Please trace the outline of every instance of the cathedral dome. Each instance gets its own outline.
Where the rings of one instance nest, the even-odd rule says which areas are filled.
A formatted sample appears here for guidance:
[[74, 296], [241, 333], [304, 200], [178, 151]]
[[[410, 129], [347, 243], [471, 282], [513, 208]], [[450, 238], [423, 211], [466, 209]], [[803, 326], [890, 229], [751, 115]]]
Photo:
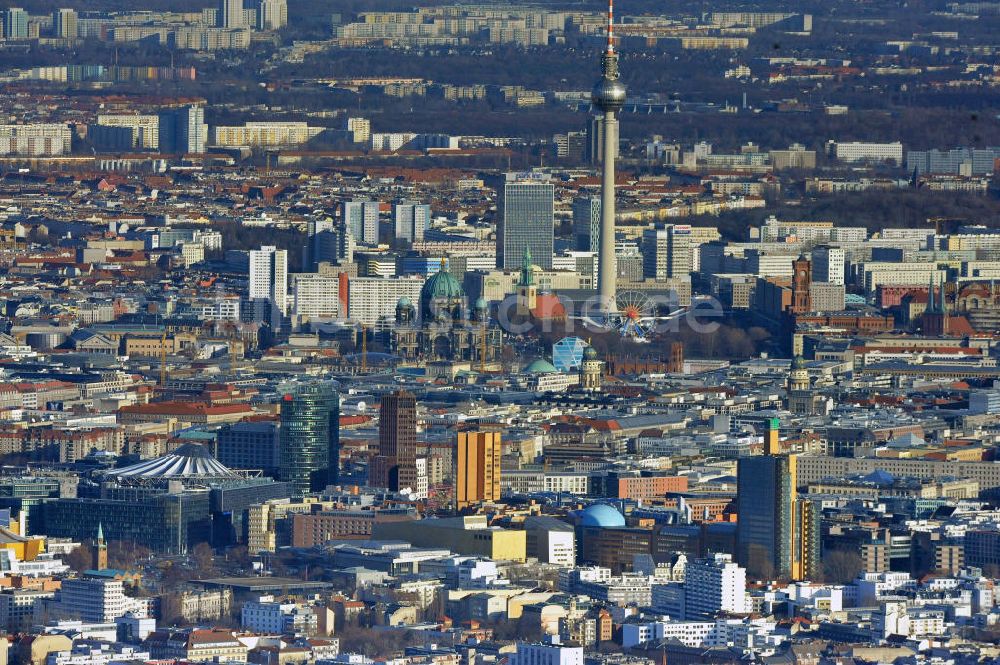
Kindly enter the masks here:
[[462, 299], [465, 295], [464, 290], [459, 282], [451, 273], [446, 270], [441, 270], [428, 278], [421, 290], [421, 300], [451, 299]]
[[592, 346], [588, 346], [583, 352], [583, 360], [595, 360], [598, 358], [598, 354], [596, 350]]

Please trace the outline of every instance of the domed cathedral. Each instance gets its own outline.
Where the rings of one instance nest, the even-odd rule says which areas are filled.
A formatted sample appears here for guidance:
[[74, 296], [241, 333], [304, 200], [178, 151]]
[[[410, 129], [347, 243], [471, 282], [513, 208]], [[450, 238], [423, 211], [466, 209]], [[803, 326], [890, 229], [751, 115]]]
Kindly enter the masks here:
[[419, 297], [419, 309], [406, 297], [401, 298], [396, 307], [396, 324], [391, 333], [391, 350], [403, 360], [446, 360], [491, 362], [499, 357], [501, 345], [500, 330], [490, 326], [488, 303], [482, 298], [478, 299], [470, 312], [464, 289], [458, 280], [444, 267], [425, 281]]

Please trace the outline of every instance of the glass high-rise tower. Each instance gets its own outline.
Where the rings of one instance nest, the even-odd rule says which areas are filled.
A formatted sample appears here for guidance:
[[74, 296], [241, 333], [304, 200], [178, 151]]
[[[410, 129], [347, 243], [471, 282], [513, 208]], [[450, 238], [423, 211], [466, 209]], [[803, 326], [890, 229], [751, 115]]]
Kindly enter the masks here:
[[545, 270], [552, 270], [554, 235], [554, 185], [537, 175], [508, 173], [498, 186], [498, 204], [497, 265], [503, 269], [512, 270], [520, 268], [527, 248], [537, 265]]
[[318, 383], [298, 386], [283, 393], [280, 404], [280, 440], [279, 473], [281, 480], [291, 483], [297, 495], [320, 490], [339, 481], [339, 394], [330, 384]]

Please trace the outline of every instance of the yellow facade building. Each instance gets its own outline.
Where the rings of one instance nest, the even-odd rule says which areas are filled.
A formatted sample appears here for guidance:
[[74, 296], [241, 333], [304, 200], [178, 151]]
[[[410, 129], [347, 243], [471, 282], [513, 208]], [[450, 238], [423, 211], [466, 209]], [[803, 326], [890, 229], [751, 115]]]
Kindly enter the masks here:
[[456, 499], [458, 510], [478, 503], [500, 500], [501, 448], [501, 433], [497, 431], [463, 431], [458, 433], [456, 460]]

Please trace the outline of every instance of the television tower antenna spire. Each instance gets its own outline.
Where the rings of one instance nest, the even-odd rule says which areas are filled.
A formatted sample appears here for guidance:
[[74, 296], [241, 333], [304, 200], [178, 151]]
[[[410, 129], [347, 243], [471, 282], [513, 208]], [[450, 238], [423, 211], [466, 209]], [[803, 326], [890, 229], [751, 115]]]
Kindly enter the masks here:
[[614, 37], [613, 4], [613, 0], [608, 0], [608, 14], [607, 37], [607, 53], [614, 53]]

